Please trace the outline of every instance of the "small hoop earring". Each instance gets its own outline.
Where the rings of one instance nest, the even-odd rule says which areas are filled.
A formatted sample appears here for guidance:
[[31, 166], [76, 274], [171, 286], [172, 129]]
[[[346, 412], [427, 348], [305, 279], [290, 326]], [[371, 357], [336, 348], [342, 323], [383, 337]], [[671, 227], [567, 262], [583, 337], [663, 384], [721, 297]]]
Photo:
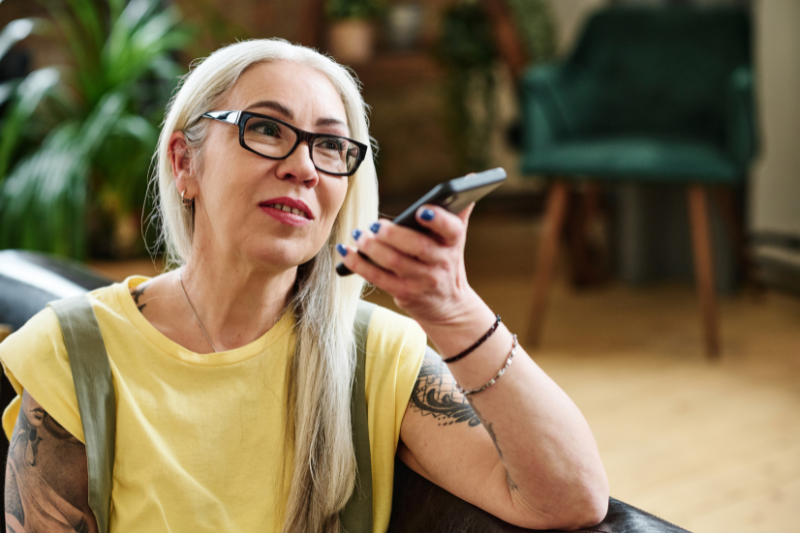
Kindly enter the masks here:
[[193, 198], [191, 198], [185, 199], [184, 197], [186, 190], [182, 190], [184, 191], [181, 191], [181, 198], [183, 205], [188, 207], [188, 206], [192, 205], [193, 201]]

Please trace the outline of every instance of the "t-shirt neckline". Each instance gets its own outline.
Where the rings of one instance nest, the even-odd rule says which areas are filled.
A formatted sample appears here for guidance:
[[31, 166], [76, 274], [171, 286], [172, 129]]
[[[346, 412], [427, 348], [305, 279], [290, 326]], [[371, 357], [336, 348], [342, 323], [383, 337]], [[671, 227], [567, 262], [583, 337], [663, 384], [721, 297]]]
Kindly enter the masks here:
[[208, 366], [221, 366], [233, 364], [244, 361], [260, 354], [269, 346], [287, 334], [291, 333], [291, 313], [285, 313], [274, 326], [259, 338], [244, 346], [231, 350], [220, 352], [203, 354], [191, 351], [169, 338], [153, 326], [142, 314], [137, 307], [129, 291], [152, 278], [134, 275], [129, 277], [122, 282], [115, 284], [115, 289], [121, 308], [138, 331], [146, 337], [162, 351], [174, 358], [189, 364]]

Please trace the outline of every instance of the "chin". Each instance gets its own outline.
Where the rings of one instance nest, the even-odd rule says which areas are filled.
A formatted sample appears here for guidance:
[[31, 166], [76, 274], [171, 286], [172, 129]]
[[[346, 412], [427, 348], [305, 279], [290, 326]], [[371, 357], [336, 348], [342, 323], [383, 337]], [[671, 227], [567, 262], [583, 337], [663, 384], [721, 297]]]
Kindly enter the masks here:
[[277, 245], [273, 242], [270, 246], [263, 247], [251, 254], [255, 261], [260, 263], [273, 269], [288, 270], [296, 267], [308, 261], [315, 256], [306, 254], [298, 250], [286, 249]]

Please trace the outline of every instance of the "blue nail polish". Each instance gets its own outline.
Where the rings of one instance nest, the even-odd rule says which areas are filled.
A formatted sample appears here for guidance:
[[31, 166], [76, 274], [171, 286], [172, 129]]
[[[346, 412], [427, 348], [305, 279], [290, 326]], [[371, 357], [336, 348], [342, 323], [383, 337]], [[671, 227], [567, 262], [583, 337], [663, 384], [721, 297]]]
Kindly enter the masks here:
[[425, 207], [420, 214], [420, 218], [425, 221], [429, 222], [433, 220], [435, 216], [435, 213], [430, 209], [426, 208]]
[[353, 239], [357, 241], [361, 235], [362, 233], [359, 229], [355, 229], [352, 231], [352, 235]]
[[343, 257], [347, 255], [348, 251], [346, 247], [342, 244], [341, 243], [336, 245], [336, 249], [339, 254]]
[[380, 228], [380, 223], [376, 222], [370, 226], [370, 231], [373, 233], [378, 233], [378, 232]]

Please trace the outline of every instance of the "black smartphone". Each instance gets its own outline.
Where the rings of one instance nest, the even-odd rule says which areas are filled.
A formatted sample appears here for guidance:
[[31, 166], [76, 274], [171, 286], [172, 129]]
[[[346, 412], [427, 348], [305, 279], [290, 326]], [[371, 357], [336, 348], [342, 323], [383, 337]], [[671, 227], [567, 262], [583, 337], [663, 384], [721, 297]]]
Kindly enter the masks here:
[[[394, 224], [410, 228], [425, 234], [432, 234], [428, 229], [419, 224], [416, 218], [416, 211], [422, 206], [428, 204], [440, 206], [452, 213], [459, 213], [470, 204], [479, 200], [501, 185], [506, 180], [506, 171], [499, 167], [490, 170], [450, 180], [437, 185], [393, 220]], [[343, 263], [339, 263], [336, 268], [336, 272], [341, 276], [353, 274]], [[368, 257], [360, 252], [363, 257]]]

